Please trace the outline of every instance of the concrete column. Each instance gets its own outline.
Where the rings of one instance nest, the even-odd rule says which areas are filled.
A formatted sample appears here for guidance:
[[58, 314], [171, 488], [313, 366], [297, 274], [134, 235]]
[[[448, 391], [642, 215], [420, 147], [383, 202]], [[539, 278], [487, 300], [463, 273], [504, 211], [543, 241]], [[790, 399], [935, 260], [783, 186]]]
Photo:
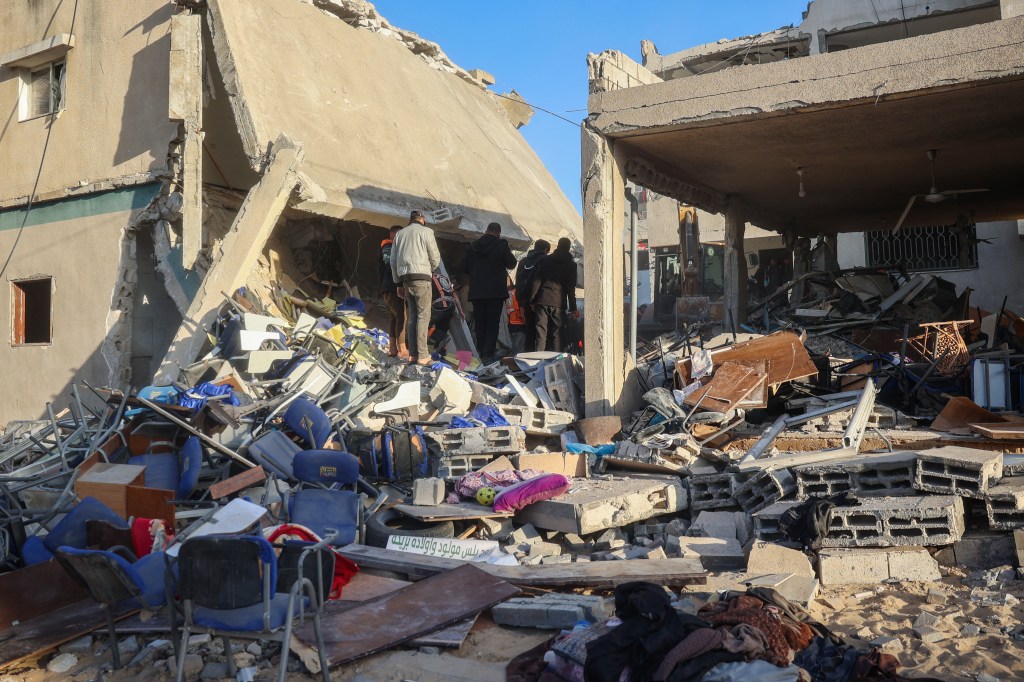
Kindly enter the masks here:
[[202, 195], [203, 133], [202, 129], [203, 65], [202, 17], [197, 13], [172, 16], [169, 93], [169, 119], [182, 121], [185, 133], [182, 155], [182, 193], [184, 200], [182, 211], [182, 229], [183, 265], [187, 270], [193, 267], [203, 243]]
[[214, 261], [191, 304], [154, 380], [154, 385], [168, 385], [178, 377], [179, 370], [195, 361], [206, 339], [205, 331], [209, 329], [223, 303], [222, 292], [230, 295], [245, 283], [285, 207], [290, 196], [299, 183], [298, 172], [304, 158], [303, 149], [282, 136], [272, 145], [270, 161], [261, 179], [250, 191], [243, 202], [228, 233], [214, 256]]
[[744, 248], [744, 236], [746, 221], [742, 208], [737, 201], [730, 199], [725, 210], [724, 261], [724, 324], [727, 331], [739, 331], [739, 325], [746, 321], [747, 295], [747, 269]]
[[1001, 0], [1000, 4], [1001, 12], [1001, 18], [1004, 19], [1020, 16], [1024, 16], [1024, 0]]
[[582, 189], [583, 195], [585, 296], [585, 389], [584, 393], [585, 413], [587, 417], [614, 415], [622, 393], [626, 358], [623, 320], [624, 310], [624, 261], [622, 244], [625, 214], [624, 177], [620, 161], [613, 152], [612, 142], [585, 124], [582, 128]]

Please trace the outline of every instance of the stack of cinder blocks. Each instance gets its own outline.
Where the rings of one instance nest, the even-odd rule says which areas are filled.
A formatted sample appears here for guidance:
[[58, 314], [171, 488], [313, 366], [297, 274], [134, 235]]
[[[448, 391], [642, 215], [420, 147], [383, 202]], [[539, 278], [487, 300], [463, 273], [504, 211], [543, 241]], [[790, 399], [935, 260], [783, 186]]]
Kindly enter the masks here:
[[849, 461], [812, 464], [793, 468], [797, 491], [796, 499], [803, 500], [813, 497], [825, 497], [848, 492], [863, 496], [873, 495], [884, 496], [915, 495], [916, 491], [914, 487], [917, 458], [916, 452], [902, 452], [885, 455], [857, 458]]
[[485, 466], [499, 456], [520, 453], [525, 449], [525, 434], [519, 426], [508, 427], [483, 427], [460, 429], [447, 429], [427, 432], [428, 436], [435, 440], [440, 446], [444, 453], [438, 460], [432, 462], [433, 475], [443, 478], [452, 479]]

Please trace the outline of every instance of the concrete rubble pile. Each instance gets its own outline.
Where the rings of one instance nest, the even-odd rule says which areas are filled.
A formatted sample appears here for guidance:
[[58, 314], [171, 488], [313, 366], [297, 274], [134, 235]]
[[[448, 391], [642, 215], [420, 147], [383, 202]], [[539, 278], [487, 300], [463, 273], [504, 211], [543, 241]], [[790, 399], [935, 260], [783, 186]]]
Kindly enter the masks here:
[[[665, 593], [672, 611], [709, 619], [742, 595], [795, 610], [812, 609], [821, 590], [865, 583], [931, 582], [961, 574], [977, 599], [1013, 600], [992, 590], [1018, 578], [1013, 569], [1024, 546], [1024, 489], [1016, 416], [990, 413], [963, 395], [949, 398], [941, 414], [905, 413], [897, 376], [829, 373], [839, 360], [809, 351], [806, 334], [792, 331], [699, 338], [663, 337], [640, 359], [637, 376], [642, 397], [631, 417], [582, 417], [583, 366], [579, 357], [557, 353], [525, 353], [485, 366], [453, 339], [461, 317], [436, 342], [435, 363], [422, 368], [389, 357], [387, 335], [367, 324], [374, 312], [356, 297], [317, 299], [278, 288], [265, 300], [245, 288], [226, 298], [197, 361], [179, 369], [175, 382], [128, 393], [76, 385], [68, 408], [42, 420], [11, 423], [1, 441], [5, 586], [48, 584], [34, 600], [10, 599], [3, 616], [33, 626], [13, 625], [4, 660], [42, 653], [51, 671], [145, 665], [190, 679], [273, 673], [273, 666], [316, 673], [380, 650], [297, 630], [285, 658], [280, 644], [258, 636], [228, 656], [220, 638], [180, 628], [184, 613], [134, 623], [114, 654], [108, 639], [89, 633], [105, 625], [90, 599], [104, 600], [97, 576], [75, 564], [75, 553], [120, 546], [135, 575], [146, 565], [166, 565], [160, 594], [174, 605], [185, 590], [175, 582], [179, 552], [191, 539], [265, 537], [281, 552], [290, 538], [334, 556], [334, 596], [372, 604], [394, 598], [392, 619], [407, 614], [399, 596], [418, 587], [451, 610], [410, 626], [384, 646], [459, 647], [482, 611], [500, 625], [607, 634], [609, 619], [623, 617], [604, 595], [638, 581]], [[311, 608], [330, 634], [359, 617], [325, 600]], [[461, 599], [441, 599], [444, 581], [468, 578], [495, 583]], [[91, 612], [72, 631], [46, 637], [47, 623], [71, 608]], [[571, 679], [587, 663], [556, 647], [548, 667]], [[950, 626], [920, 623], [912, 631], [922, 641], [941, 641]], [[787, 660], [808, 663], [806, 645], [793, 647]], [[1006, 429], [971, 432], [974, 419]]]

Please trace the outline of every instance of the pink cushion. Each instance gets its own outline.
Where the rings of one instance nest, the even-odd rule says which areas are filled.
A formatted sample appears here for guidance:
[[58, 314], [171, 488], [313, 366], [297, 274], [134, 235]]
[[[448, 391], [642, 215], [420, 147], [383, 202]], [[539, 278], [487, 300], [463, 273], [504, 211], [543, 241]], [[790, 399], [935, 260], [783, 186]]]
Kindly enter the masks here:
[[564, 493], [571, 485], [570, 480], [563, 475], [551, 473], [526, 480], [504, 489], [497, 496], [494, 503], [494, 510], [500, 512], [509, 512], [522, 509], [535, 502], [556, 497]]

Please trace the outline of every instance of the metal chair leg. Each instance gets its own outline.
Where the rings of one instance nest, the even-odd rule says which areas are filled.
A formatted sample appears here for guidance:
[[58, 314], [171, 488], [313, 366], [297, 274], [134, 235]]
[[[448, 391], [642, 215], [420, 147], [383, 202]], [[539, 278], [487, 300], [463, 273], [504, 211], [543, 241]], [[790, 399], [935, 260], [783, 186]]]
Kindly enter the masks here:
[[120, 654], [119, 652], [118, 641], [112, 607], [109, 605], [104, 605], [104, 609], [107, 617], [109, 636], [112, 655], [113, 669], [117, 670], [121, 668]]
[[330, 677], [328, 667], [328, 662], [321, 624], [320, 613], [318, 612], [313, 615], [314, 634], [316, 638], [320, 663], [324, 682], [330, 682]]
[[228, 677], [235, 678], [237, 673], [232, 651], [230, 638], [226, 635], [222, 635], [222, 639], [224, 648], [225, 656], [228, 668]]
[[177, 656], [176, 673], [175, 682], [183, 682], [184, 678], [184, 664], [187, 648], [188, 639], [190, 635], [187, 619], [182, 628], [182, 635]]
[[287, 671], [288, 657], [290, 649], [290, 645], [293, 615], [291, 608], [289, 608], [281, 645], [281, 652], [278, 677], [278, 682], [285, 682]]

